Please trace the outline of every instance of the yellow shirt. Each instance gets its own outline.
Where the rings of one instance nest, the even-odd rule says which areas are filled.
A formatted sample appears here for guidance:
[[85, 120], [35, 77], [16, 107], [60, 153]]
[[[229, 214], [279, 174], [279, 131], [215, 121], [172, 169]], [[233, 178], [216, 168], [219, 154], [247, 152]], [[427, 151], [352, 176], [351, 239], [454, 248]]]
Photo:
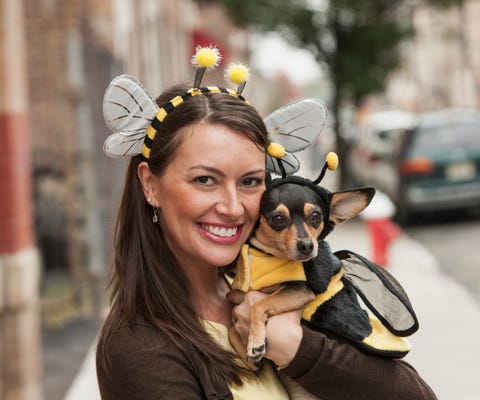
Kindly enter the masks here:
[[236, 275], [232, 284], [232, 288], [246, 292], [249, 290], [257, 290], [280, 283], [291, 281], [307, 281], [302, 262], [279, 258], [264, 253], [248, 245], [244, 245], [237, 261], [237, 270]]
[[[289, 396], [285, 388], [281, 382], [272, 364], [268, 360], [264, 360], [262, 369], [258, 372], [245, 380], [242, 387], [229, 386], [235, 400], [267, 399], [272, 400], [288, 400]], [[227, 327], [222, 324], [210, 321], [203, 321], [206, 330], [214, 340], [223, 348], [233, 353], [235, 352], [229, 341]]]

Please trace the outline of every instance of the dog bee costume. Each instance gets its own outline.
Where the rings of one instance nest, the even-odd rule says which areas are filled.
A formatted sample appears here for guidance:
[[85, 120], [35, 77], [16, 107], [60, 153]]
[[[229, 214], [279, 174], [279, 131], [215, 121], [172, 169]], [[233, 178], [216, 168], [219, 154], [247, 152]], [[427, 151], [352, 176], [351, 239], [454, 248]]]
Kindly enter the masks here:
[[[305, 308], [303, 315], [304, 322], [311, 327], [356, 344], [362, 349], [379, 354], [394, 357], [404, 356], [411, 348], [404, 336], [412, 335], [418, 328], [418, 322], [407, 296], [396, 280], [387, 272], [362, 256], [349, 251], [332, 253], [324, 238], [334, 228], [327, 223], [319, 241], [320, 251], [324, 256], [296, 266], [292, 271], [296, 271], [296, 275], [281, 276], [287, 280], [304, 280], [317, 295], [316, 299]], [[124, 158], [141, 154], [144, 160], [149, 161], [151, 147], [161, 124], [171, 111], [192, 97], [209, 93], [225, 93], [246, 102], [241, 94], [248, 77], [248, 69], [241, 64], [231, 64], [227, 69], [226, 75], [237, 85], [237, 90], [213, 86], [200, 86], [205, 71], [216, 67], [221, 57], [216, 47], [198, 48], [192, 60], [197, 68], [193, 87], [159, 107], [139, 81], [128, 75], [121, 75], [113, 79], [106, 90], [103, 103], [103, 112], [106, 125], [113, 133], [104, 141], [104, 151], [109, 157]], [[267, 172], [281, 177], [267, 182], [267, 188], [289, 182], [309, 186], [323, 197], [328, 205], [330, 192], [318, 184], [325, 173], [326, 168], [334, 169], [338, 161], [331, 154], [318, 179], [313, 181], [294, 175], [299, 169], [300, 164], [294, 153], [310, 147], [322, 131], [327, 122], [327, 109], [323, 102], [315, 99], [304, 99], [290, 104], [275, 111], [264, 120], [269, 136], [270, 144], [267, 149], [266, 162]], [[331, 324], [322, 317], [322, 310], [330, 305], [341, 306], [344, 291], [347, 286], [349, 302], [359, 296], [368, 309], [359, 316], [348, 316], [340, 326], [336, 323]], [[246, 244], [239, 259], [238, 272], [232, 286], [246, 291], [251, 288], [251, 268], [245, 269], [245, 259], [252, 259]], [[278, 262], [263, 254], [259, 256], [263, 265]], [[152, 222], [156, 222], [155, 212]]]
[[[293, 281], [304, 281], [316, 296], [314, 300], [307, 304], [302, 313], [303, 322], [312, 329], [324, 332], [338, 340], [351, 342], [362, 350], [379, 355], [395, 358], [402, 358], [412, 349], [406, 337], [414, 333], [418, 328], [418, 321], [406, 293], [392, 275], [366, 258], [352, 251], [344, 250], [333, 253], [324, 238], [333, 230], [334, 224], [328, 219], [332, 193], [317, 184], [323, 179], [326, 169], [335, 169], [338, 163], [338, 158], [335, 153], [329, 153], [321, 174], [314, 181], [298, 176], [285, 174], [267, 184], [267, 191], [286, 184], [300, 185], [308, 187], [322, 199], [321, 204], [325, 224], [318, 238], [318, 255], [312, 259], [304, 262], [284, 259], [264, 253], [250, 244], [245, 245], [237, 262], [237, 272], [231, 287], [238, 290], [258, 290], [284, 282]], [[365, 306], [361, 305], [358, 296], [362, 299]], [[370, 187], [373, 198], [374, 189]]]

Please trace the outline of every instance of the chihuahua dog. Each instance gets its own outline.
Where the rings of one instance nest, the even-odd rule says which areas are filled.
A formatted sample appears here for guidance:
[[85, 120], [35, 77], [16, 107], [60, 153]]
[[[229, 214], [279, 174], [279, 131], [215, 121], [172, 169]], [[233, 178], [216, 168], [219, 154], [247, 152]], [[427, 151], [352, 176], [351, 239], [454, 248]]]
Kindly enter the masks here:
[[303, 309], [303, 322], [313, 328], [347, 340], [361, 342], [372, 330], [367, 313], [360, 306], [355, 291], [342, 276], [342, 263], [332, 252], [324, 239], [335, 226], [356, 216], [367, 207], [376, 192], [372, 187], [360, 188], [332, 193], [308, 179], [296, 176], [289, 176], [271, 181], [261, 199], [259, 222], [248, 244], [244, 247], [237, 263], [237, 268], [232, 288], [240, 291], [261, 290], [269, 294], [253, 305], [250, 314], [250, 332], [246, 348], [234, 327], [229, 332], [231, 344], [252, 369], [257, 369], [266, 349], [266, 322], [271, 316], [298, 309]]

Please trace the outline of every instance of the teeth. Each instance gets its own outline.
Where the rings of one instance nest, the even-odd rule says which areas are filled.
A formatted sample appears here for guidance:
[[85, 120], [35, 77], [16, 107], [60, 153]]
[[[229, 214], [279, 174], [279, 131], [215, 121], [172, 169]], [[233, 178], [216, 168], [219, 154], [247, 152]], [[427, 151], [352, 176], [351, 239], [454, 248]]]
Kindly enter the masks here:
[[229, 237], [233, 236], [237, 233], [238, 227], [226, 229], [228, 228], [226, 228], [214, 227], [209, 225], [203, 224], [202, 223], [202, 228], [217, 236], [225, 237]]

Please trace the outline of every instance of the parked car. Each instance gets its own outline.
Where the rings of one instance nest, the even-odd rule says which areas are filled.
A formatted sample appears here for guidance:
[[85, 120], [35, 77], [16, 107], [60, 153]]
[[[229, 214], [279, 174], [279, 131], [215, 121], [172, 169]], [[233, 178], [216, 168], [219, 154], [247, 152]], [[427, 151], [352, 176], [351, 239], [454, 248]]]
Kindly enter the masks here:
[[418, 115], [405, 114], [394, 123], [393, 117], [384, 129], [370, 121], [369, 134], [360, 135], [347, 161], [347, 167], [354, 182], [359, 185], [373, 185], [388, 195], [397, 207], [397, 213], [400, 221], [405, 221], [414, 214], [437, 212], [456, 209], [480, 208], [480, 111], [469, 109], [447, 109]]

